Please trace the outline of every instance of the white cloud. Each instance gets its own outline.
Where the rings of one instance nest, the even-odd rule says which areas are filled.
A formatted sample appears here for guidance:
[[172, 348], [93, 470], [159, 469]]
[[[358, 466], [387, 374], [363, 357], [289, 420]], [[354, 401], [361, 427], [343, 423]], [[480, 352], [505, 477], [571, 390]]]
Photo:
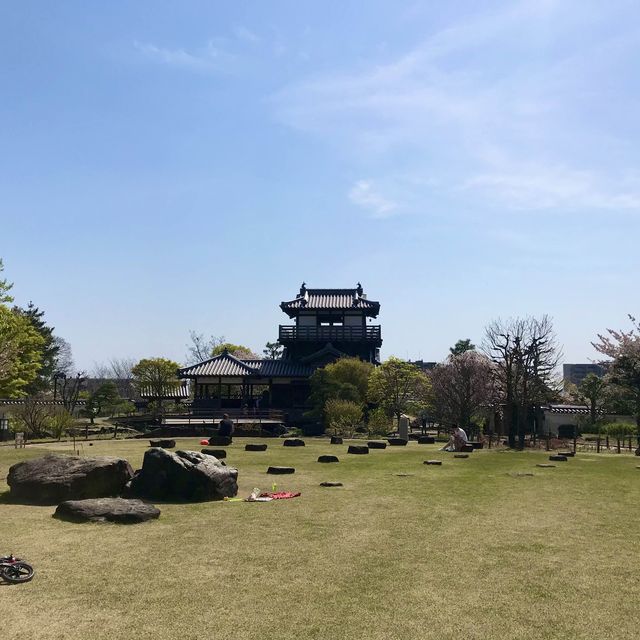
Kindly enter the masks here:
[[358, 180], [348, 192], [349, 201], [367, 210], [376, 218], [385, 218], [393, 215], [397, 212], [399, 204], [385, 197], [378, 192], [371, 181], [367, 180]]
[[252, 44], [256, 44], [261, 42], [261, 38], [257, 34], [246, 27], [241, 25], [237, 25], [239, 26], [234, 27], [233, 32], [236, 38]]
[[204, 48], [195, 52], [189, 52], [182, 48], [174, 49], [159, 47], [151, 43], [142, 43], [135, 41], [134, 46], [137, 51], [150, 60], [173, 67], [187, 69], [195, 71], [221, 71], [228, 70], [228, 65], [234, 60], [234, 56], [218, 46], [215, 40], [210, 40]]
[[[629, 135], [621, 125], [620, 112], [633, 128], [632, 101], [621, 95], [600, 95], [598, 85], [607, 83], [626, 61], [635, 59], [640, 52], [638, 34], [625, 31], [624, 20], [599, 32], [603, 9], [600, 4], [554, 0], [525, 0], [493, 14], [480, 15], [433, 34], [411, 50], [384, 64], [366, 66], [355, 72], [326, 75], [288, 86], [272, 98], [278, 117], [292, 127], [340, 145], [343, 152], [375, 179], [395, 191], [408, 188], [393, 160], [401, 157], [403, 169], [408, 175], [429, 174], [454, 198], [474, 192], [476, 196], [512, 209], [572, 209], [638, 210], [640, 190], [633, 182], [623, 183], [616, 176], [640, 166], [640, 158], [627, 142]], [[403, 201], [417, 202], [430, 196], [429, 189], [415, 185], [413, 193], [403, 193]], [[373, 179], [350, 191], [363, 199], [373, 190]], [[617, 165], [608, 162], [606, 155], [616, 155]]]

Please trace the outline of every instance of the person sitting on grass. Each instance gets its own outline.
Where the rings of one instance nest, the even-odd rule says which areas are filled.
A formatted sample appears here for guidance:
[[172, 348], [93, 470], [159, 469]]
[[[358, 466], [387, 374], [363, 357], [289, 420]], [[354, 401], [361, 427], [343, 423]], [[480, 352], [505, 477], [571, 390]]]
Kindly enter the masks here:
[[234, 430], [234, 423], [230, 420], [229, 415], [225, 413], [222, 419], [219, 424], [218, 435], [231, 438]]
[[441, 449], [444, 451], [461, 451], [463, 446], [468, 443], [468, 438], [466, 433], [460, 426], [454, 425], [455, 426], [451, 429], [451, 433], [449, 441], [446, 446]]

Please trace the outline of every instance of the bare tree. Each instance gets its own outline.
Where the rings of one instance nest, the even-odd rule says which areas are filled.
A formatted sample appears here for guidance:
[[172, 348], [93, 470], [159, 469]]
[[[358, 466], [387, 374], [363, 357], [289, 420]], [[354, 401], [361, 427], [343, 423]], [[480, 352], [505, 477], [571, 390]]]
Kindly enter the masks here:
[[71, 375], [66, 375], [58, 382], [59, 396], [63, 403], [64, 408], [71, 414], [73, 414], [77, 406], [80, 393], [83, 389], [86, 378], [84, 372], [78, 372]]
[[471, 350], [466, 350], [450, 355], [444, 363], [436, 367], [431, 373], [431, 378], [436, 408], [437, 413], [446, 421], [460, 426], [467, 430], [472, 429], [472, 419], [485, 407], [493, 401], [493, 364], [486, 356]]
[[109, 367], [112, 378], [120, 380], [131, 380], [133, 376], [132, 371], [137, 362], [134, 358], [112, 358], [109, 362]]
[[185, 358], [186, 364], [191, 365], [209, 359], [213, 350], [217, 347], [225, 343], [225, 336], [219, 336], [217, 337], [212, 335], [208, 337], [201, 333], [197, 333], [194, 329], [189, 331], [190, 342], [187, 346], [187, 353]]
[[505, 422], [507, 427], [510, 446], [514, 447], [518, 435], [518, 447], [524, 448], [526, 428], [529, 421], [530, 409], [533, 409], [534, 423], [537, 423], [538, 407], [556, 394], [558, 383], [555, 374], [561, 355], [551, 319], [546, 315], [539, 319], [533, 317], [494, 321], [486, 327], [483, 351], [495, 364], [494, 370], [497, 384], [501, 391]]
[[54, 341], [57, 351], [55, 358], [54, 373], [69, 375], [71, 374], [74, 368], [74, 364], [71, 346], [68, 341], [58, 336], [54, 336]]

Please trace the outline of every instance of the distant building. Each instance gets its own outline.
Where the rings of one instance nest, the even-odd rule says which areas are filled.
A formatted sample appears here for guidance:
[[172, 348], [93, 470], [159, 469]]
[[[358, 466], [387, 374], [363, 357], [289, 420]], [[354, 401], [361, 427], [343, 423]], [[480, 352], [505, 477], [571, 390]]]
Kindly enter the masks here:
[[409, 363], [414, 365], [424, 372], [430, 371], [434, 369], [438, 364], [437, 362], [426, 361], [420, 360], [414, 361], [409, 361]]
[[598, 376], [602, 376], [605, 372], [603, 367], [600, 365], [592, 363], [586, 364], [563, 364], [563, 381], [565, 389], [569, 383], [576, 385], [577, 387], [588, 374], [592, 373]]

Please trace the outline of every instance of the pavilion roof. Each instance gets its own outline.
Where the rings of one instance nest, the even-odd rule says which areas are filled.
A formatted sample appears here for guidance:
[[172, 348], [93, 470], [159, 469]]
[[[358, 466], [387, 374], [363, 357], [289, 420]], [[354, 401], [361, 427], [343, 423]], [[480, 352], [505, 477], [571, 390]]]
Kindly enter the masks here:
[[280, 308], [291, 317], [297, 316], [300, 310], [363, 310], [374, 317], [379, 313], [380, 303], [372, 300], [368, 300], [360, 284], [356, 288], [336, 289], [323, 289], [309, 288], [303, 283], [298, 294], [295, 299], [281, 303]]
[[279, 359], [240, 359], [226, 352], [222, 354], [197, 364], [180, 369], [178, 373], [180, 378], [205, 377], [240, 377], [244, 378], [249, 376], [260, 377], [307, 377], [313, 373], [314, 368], [297, 362]]

